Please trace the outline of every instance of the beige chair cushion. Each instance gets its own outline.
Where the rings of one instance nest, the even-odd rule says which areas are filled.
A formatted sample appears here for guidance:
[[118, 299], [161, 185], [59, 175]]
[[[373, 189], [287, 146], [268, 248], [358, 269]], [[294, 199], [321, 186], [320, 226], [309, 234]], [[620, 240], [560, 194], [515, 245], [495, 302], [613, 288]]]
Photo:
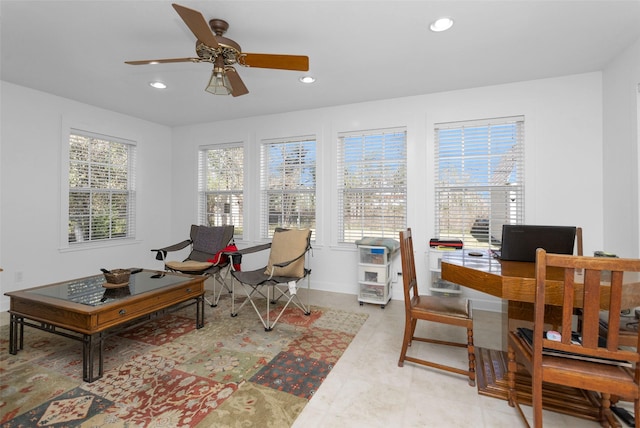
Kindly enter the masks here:
[[265, 274], [275, 276], [300, 278], [304, 276], [304, 264], [305, 258], [304, 256], [292, 263], [284, 267], [275, 267], [274, 264], [282, 263], [293, 259], [304, 253], [306, 249], [310, 230], [308, 229], [292, 229], [288, 230], [275, 232], [272, 241], [268, 263]]
[[176, 261], [170, 261], [165, 263], [165, 266], [170, 269], [182, 272], [196, 272], [203, 271], [214, 265], [210, 262], [201, 262], [190, 260], [182, 262]]

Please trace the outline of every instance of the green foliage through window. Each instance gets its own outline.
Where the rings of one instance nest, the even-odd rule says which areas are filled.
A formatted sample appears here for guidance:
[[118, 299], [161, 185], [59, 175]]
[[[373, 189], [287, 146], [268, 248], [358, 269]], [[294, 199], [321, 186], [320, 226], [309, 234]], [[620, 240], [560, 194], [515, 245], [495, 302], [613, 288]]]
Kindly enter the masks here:
[[287, 141], [270, 141], [263, 143], [262, 160], [262, 187], [263, 221], [262, 238], [272, 237], [274, 231], [277, 227], [292, 228], [307, 228], [315, 230], [316, 224], [316, 141], [312, 138], [301, 138]]
[[200, 169], [199, 173], [200, 221], [203, 225], [212, 226], [233, 225], [235, 237], [243, 237], [243, 178], [244, 151], [243, 146], [235, 146], [208, 147], [200, 150], [199, 161]]
[[398, 238], [398, 232], [406, 227], [406, 185], [407, 181], [406, 160], [406, 129], [386, 129], [360, 132], [343, 133], [339, 135], [338, 164], [339, 243], [352, 243], [365, 236]]
[[133, 173], [135, 145], [111, 140], [107, 137], [101, 137], [72, 130], [69, 141], [69, 158], [68, 243], [74, 243], [98, 241], [134, 237], [134, 215], [135, 197]]

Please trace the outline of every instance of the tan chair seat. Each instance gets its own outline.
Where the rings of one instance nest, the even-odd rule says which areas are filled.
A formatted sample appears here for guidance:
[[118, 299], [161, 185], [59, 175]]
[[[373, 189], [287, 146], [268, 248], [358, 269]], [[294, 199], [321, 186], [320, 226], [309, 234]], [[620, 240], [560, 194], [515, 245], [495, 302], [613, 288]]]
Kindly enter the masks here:
[[170, 269], [182, 272], [197, 272], [205, 270], [214, 265], [210, 262], [201, 262], [189, 260], [182, 262], [176, 261], [169, 261], [165, 263], [165, 266]]
[[468, 319], [471, 318], [471, 311], [468, 299], [455, 297], [437, 296], [418, 296], [416, 301], [413, 305], [414, 310], [423, 310], [432, 313], [438, 313], [443, 315], [452, 316]]

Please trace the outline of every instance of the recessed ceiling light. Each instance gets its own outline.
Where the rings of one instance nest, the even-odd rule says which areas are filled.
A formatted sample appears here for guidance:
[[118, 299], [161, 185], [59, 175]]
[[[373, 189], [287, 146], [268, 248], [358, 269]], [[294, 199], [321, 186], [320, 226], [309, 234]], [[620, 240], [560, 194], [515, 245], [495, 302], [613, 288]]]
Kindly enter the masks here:
[[299, 81], [303, 83], [309, 84], [315, 82], [316, 79], [313, 77], [309, 75], [305, 76], [303, 76], [299, 78]]
[[447, 17], [443, 17], [438, 19], [430, 24], [430, 29], [435, 32], [440, 32], [445, 31], [451, 28], [452, 27], [454, 22], [452, 18]]
[[150, 86], [157, 89], [163, 89], [167, 88], [167, 85], [162, 82], [156, 81], [148, 83]]

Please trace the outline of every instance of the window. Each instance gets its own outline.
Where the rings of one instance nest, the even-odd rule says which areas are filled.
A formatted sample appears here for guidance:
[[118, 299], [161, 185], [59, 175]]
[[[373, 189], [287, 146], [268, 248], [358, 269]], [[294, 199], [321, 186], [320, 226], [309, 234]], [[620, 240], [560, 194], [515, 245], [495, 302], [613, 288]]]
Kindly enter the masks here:
[[435, 191], [436, 213], [436, 235], [441, 239], [461, 239], [466, 247], [485, 248], [500, 244], [502, 224], [518, 224], [523, 222], [524, 202], [523, 170], [524, 152], [524, 117], [506, 118], [464, 122], [435, 124], [436, 166]]
[[126, 141], [72, 129], [69, 141], [68, 243], [73, 244], [84, 242], [108, 241], [126, 238], [135, 238], [135, 145]]
[[314, 137], [302, 137], [293, 139], [263, 141], [262, 148], [261, 182], [262, 204], [262, 227], [261, 234], [262, 238], [268, 238], [272, 236], [276, 227], [295, 228], [309, 228], [315, 231], [316, 223], [316, 142]]
[[338, 201], [339, 243], [352, 243], [365, 236], [386, 237], [397, 238], [398, 232], [406, 227], [406, 130], [403, 128], [344, 133], [338, 134]]
[[229, 145], [231, 146], [204, 147], [199, 152], [199, 208], [200, 224], [211, 226], [234, 225], [234, 236], [242, 237], [243, 233], [243, 178], [244, 150], [242, 145]]

